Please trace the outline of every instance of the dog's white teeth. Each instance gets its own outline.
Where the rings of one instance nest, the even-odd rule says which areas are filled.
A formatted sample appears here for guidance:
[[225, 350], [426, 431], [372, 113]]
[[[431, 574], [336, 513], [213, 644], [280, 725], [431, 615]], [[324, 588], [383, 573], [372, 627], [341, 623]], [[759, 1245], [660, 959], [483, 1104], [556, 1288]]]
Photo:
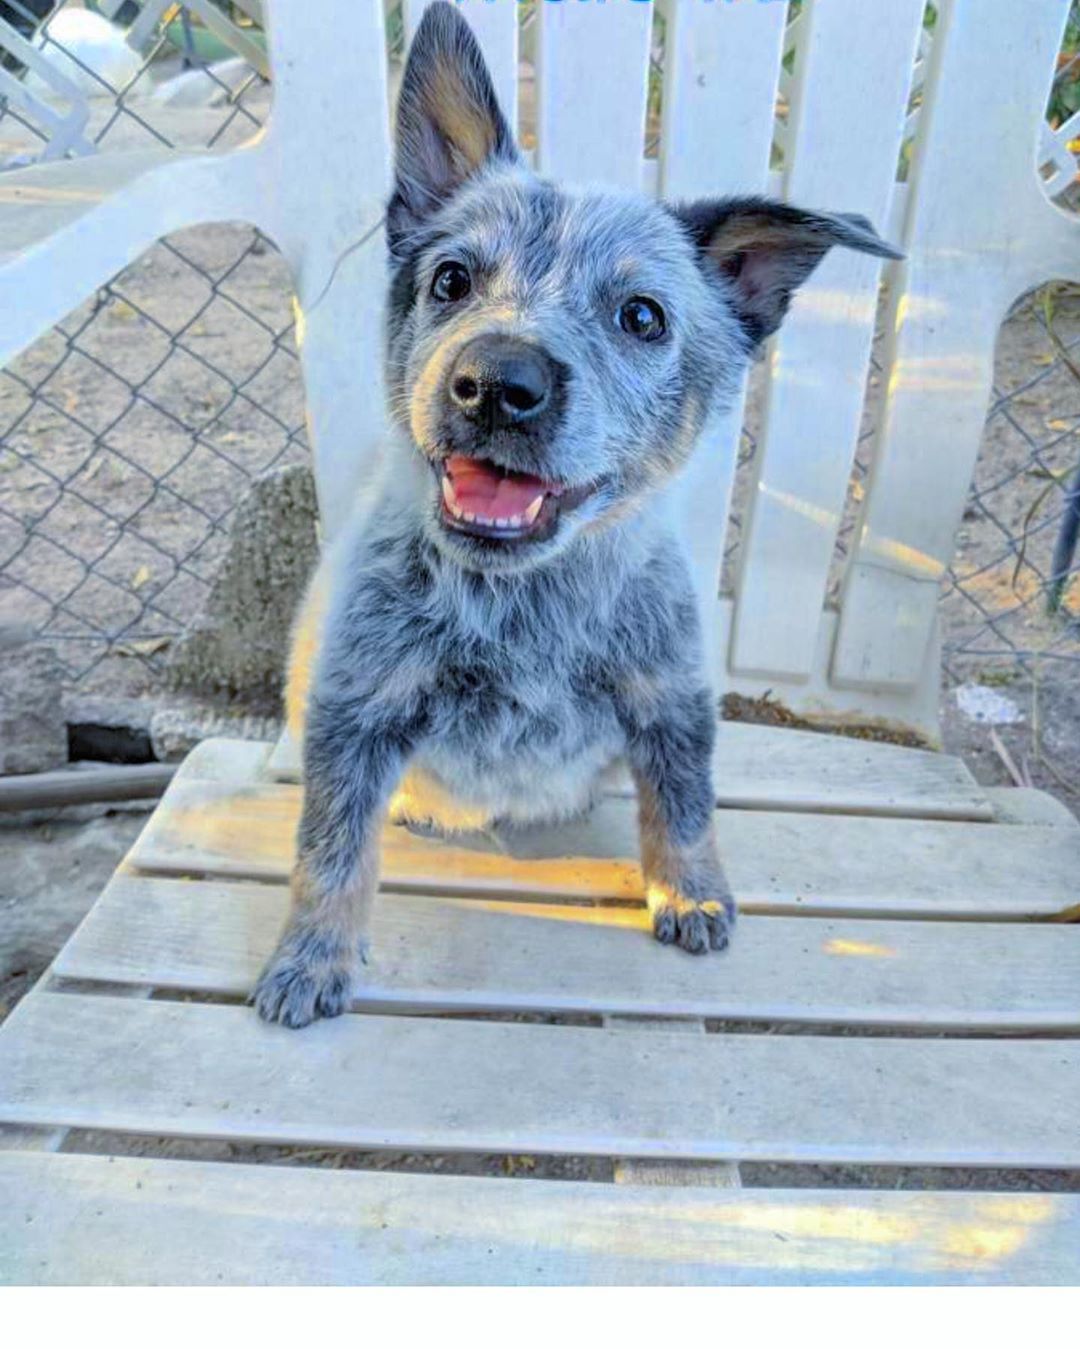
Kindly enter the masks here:
[[496, 517], [465, 511], [459, 505], [451, 483], [447, 477], [442, 478], [442, 495], [447, 508], [453, 517], [466, 523], [475, 523], [485, 527], [501, 529], [519, 529], [532, 524], [538, 515], [543, 503], [543, 494], [537, 497], [525, 513], [506, 517]]
[[458, 503], [451, 483], [448, 477], [444, 475], [441, 481], [443, 499], [447, 509], [454, 518], [461, 519], [464, 514]]

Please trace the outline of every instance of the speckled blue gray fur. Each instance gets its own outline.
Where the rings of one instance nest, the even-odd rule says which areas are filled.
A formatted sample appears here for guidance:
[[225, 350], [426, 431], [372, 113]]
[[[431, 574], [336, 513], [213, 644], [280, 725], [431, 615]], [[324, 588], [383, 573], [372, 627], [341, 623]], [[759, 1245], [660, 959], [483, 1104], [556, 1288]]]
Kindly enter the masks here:
[[[513, 824], [569, 817], [589, 806], [603, 772], [625, 757], [637, 782], [644, 873], [656, 937], [695, 953], [726, 947], [735, 913], [713, 838], [711, 760], [715, 731], [715, 699], [705, 680], [698, 612], [678, 535], [658, 492], [684, 464], [707, 417], [730, 401], [756, 344], [779, 325], [793, 291], [834, 243], [892, 256], [865, 220], [813, 214], [755, 198], [670, 208], [631, 194], [564, 189], [534, 177], [517, 156], [477, 46], [453, 6], [427, 8], [410, 53], [399, 102], [396, 183], [387, 216], [392, 269], [386, 342], [392, 444], [382, 491], [321, 568], [330, 597], [306, 716], [304, 805], [290, 924], [254, 995], [261, 1016], [294, 1026], [343, 1010], [377, 881], [378, 833], [389, 799], [405, 771], [487, 819]], [[541, 536], [510, 543], [447, 527], [439, 480], [450, 452], [562, 485], [574, 509], [559, 510]], [[542, 415], [526, 425], [497, 429], [464, 419], [446, 390], [454, 362], [476, 338], [516, 341], [542, 353], [550, 386]], [[664, 332], [643, 342], [615, 321], [621, 305], [643, 295], [662, 307]], [[471, 289], [457, 304], [432, 298], [433, 279], [448, 260], [466, 269]]]

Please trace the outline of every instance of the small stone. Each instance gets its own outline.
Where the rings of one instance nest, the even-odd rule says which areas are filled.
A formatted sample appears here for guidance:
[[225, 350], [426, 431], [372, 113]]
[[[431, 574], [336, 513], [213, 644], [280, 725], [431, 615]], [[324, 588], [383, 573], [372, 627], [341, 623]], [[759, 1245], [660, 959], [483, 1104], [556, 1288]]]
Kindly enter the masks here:
[[161, 762], [176, 762], [182, 760], [196, 745], [209, 738], [218, 737], [269, 742], [277, 739], [281, 732], [281, 723], [278, 717], [251, 712], [241, 703], [233, 704], [220, 699], [190, 698], [165, 698], [154, 708], [150, 720], [150, 736], [154, 757]]
[[18, 774], [44, 771], [66, 765], [68, 759], [67, 734], [61, 699], [65, 670], [55, 652], [48, 646], [32, 639], [30, 631], [23, 627], [0, 628], [0, 774]]
[[257, 477], [236, 509], [226, 548], [202, 612], [171, 651], [167, 668], [172, 687], [201, 694], [226, 694], [251, 700], [268, 699], [274, 704], [281, 692], [292, 620], [318, 559], [317, 508], [313, 475], [306, 466], [291, 466]]
[[89, 909], [145, 823], [145, 815], [127, 814], [97, 818], [88, 822], [55, 821], [49, 825], [15, 826], [8, 823], [0, 835], [0, 980], [25, 970], [33, 979], [45, 968]]
[[1021, 723], [1024, 719], [1023, 713], [1015, 702], [985, 685], [969, 683], [956, 687], [954, 695], [959, 709], [969, 720], [988, 725], [1005, 725]]

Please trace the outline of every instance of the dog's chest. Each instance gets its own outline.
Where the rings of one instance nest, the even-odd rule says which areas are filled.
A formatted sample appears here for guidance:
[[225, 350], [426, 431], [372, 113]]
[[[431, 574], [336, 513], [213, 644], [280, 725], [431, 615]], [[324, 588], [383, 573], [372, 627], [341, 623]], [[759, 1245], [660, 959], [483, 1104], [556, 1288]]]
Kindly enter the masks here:
[[511, 753], [527, 753], [539, 758], [556, 758], [615, 722], [614, 708], [595, 672], [598, 663], [589, 652], [569, 650], [555, 639], [544, 648], [537, 643], [517, 647], [493, 642], [464, 655], [452, 649], [444, 655], [435, 678], [432, 694], [433, 730], [437, 739], [481, 760]]
[[605, 690], [604, 659], [595, 642], [585, 643], [545, 625], [537, 613], [532, 624], [507, 632], [501, 627], [485, 640], [458, 632], [442, 645], [430, 692], [430, 733], [420, 753], [421, 762], [456, 794], [512, 819], [546, 818], [571, 813], [587, 804], [598, 775], [623, 749], [623, 737], [612, 700]]

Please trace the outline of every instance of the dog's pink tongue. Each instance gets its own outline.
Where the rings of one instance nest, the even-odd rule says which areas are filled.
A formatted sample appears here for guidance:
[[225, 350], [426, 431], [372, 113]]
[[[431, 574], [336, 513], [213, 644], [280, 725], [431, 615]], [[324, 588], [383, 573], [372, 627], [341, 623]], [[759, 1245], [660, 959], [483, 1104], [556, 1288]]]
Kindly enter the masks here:
[[524, 474], [502, 474], [488, 463], [463, 456], [454, 455], [447, 460], [446, 470], [451, 480], [457, 502], [463, 511], [492, 518], [508, 518], [523, 514], [539, 495], [549, 489], [549, 485], [539, 478]]

